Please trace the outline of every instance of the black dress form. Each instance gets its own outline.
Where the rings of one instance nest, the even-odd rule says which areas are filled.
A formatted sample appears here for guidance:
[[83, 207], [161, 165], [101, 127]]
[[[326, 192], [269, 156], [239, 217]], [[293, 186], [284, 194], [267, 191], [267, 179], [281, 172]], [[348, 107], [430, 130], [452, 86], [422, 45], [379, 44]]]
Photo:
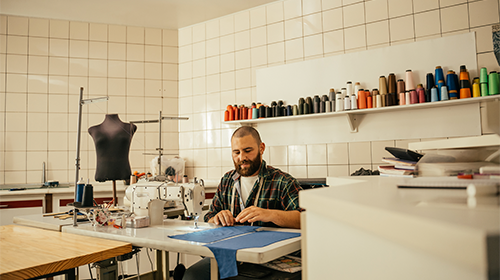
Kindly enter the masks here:
[[136, 125], [122, 122], [119, 118], [117, 114], [107, 114], [104, 121], [100, 124], [89, 128], [88, 131], [94, 140], [96, 151], [96, 159], [97, 163], [95, 177], [95, 181], [102, 182], [110, 180], [125, 180], [130, 178], [131, 174], [131, 169], [129, 161], [129, 151], [132, 138], [137, 128]]

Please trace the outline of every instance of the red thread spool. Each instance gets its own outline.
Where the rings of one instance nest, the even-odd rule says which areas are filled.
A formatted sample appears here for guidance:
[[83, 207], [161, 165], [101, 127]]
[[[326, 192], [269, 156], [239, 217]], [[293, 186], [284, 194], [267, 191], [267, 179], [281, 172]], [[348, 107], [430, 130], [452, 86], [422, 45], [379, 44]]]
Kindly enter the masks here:
[[225, 110], [224, 117], [224, 121], [229, 121], [229, 111], [227, 110]]

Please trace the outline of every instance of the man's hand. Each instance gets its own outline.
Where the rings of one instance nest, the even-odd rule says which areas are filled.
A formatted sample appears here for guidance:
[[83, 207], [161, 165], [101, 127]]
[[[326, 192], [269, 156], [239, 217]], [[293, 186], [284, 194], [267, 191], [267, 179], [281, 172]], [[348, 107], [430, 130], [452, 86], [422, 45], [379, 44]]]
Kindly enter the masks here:
[[253, 206], [251, 206], [246, 208], [235, 218], [236, 222], [243, 223], [248, 222], [250, 223], [259, 221], [264, 222], [269, 222], [273, 220], [273, 211], [268, 209], [265, 209]]
[[219, 212], [207, 222], [211, 223], [215, 223], [216, 225], [229, 226], [233, 226], [235, 222], [235, 220], [232, 214], [229, 210], [223, 210]]

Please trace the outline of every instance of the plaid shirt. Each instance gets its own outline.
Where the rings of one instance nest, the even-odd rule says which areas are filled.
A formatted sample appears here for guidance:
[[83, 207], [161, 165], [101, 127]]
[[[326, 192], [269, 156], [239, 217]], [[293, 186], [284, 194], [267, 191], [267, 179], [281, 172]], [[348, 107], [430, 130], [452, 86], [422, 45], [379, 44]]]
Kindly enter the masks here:
[[[299, 207], [298, 194], [302, 189], [298, 181], [289, 174], [282, 171], [271, 166], [267, 166], [263, 159], [258, 176], [260, 180], [263, 180], [262, 189], [258, 199], [257, 207], [268, 209], [273, 209], [289, 211], [294, 210], [302, 211]], [[235, 181], [240, 179], [240, 175], [234, 170], [228, 172], [223, 176], [210, 206], [208, 213], [204, 217], [205, 222], [213, 217], [219, 212], [223, 210], [230, 210], [231, 200], [235, 199], [234, 204], [235, 209], [233, 214], [235, 218], [241, 211], [239, 203], [239, 193], [235, 191], [235, 198], [233, 198], [232, 193]], [[254, 201], [259, 187], [259, 180], [257, 180], [246, 202], [245, 207], [249, 207], [254, 205]], [[268, 223], [258, 222], [253, 225], [266, 226], [277, 226], [273, 223]]]

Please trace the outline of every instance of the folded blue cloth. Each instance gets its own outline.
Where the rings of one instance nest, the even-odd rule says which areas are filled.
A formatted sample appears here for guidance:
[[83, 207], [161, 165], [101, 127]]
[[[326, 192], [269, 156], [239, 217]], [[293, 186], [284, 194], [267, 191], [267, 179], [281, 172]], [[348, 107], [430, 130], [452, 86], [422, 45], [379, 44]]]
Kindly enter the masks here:
[[260, 227], [254, 226], [235, 226], [233, 227], [223, 227], [206, 230], [184, 234], [178, 235], [172, 235], [168, 237], [182, 240], [191, 241], [205, 243], [210, 243], [231, 237], [239, 235], [246, 233], [253, 232]]
[[269, 245], [276, 242], [291, 238], [299, 237], [300, 233], [283, 232], [273, 231], [261, 231], [259, 232], [255, 232], [221, 241], [205, 245], [207, 247], [213, 252], [218, 265], [220, 279], [236, 276], [238, 275], [236, 257], [236, 252], [240, 249], [262, 247]]

